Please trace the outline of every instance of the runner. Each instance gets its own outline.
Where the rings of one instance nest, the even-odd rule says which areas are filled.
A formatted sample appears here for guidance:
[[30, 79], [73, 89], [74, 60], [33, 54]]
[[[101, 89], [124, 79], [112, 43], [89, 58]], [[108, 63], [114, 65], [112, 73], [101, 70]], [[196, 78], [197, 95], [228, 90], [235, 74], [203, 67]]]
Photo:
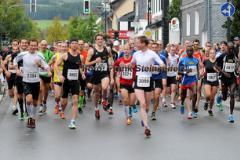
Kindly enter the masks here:
[[[23, 101], [24, 103], [23, 92], [23, 80], [22, 82], [23, 77], [22, 72], [23, 64], [23, 60], [19, 61], [17, 65], [14, 67], [17, 69], [15, 82], [17, 90], [18, 96], [19, 107], [20, 109], [19, 120], [22, 120], [27, 119], [28, 115], [26, 106], [26, 102], [25, 105], [25, 111], [24, 113]], [[27, 52], [28, 46], [28, 40], [24, 39], [23, 38], [20, 42], [20, 53], [25, 52]]]
[[23, 73], [24, 93], [26, 97], [27, 110], [30, 117], [28, 118], [27, 123], [27, 127], [30, 128], [35, 128], [36, 126], [35, 122], [37, 109], [37, 105], [40, 87], [39, 68], [43, 69], [44, 70], [48, 70], [49, 77], [51, 74], [50, 69], [41, 53], [37, 51], [38, 45], [38, 41], [36, 40], [30, 40], [29, 45], [29, 51], [20, 53], [15, 59], [13, 64], [17, 65], [22, 59], [23, 61], [23, 67], [22, 69]]
[[13, 111], [12, 113], [13, 115], [17, 115], [18, 111], [17, 106], [17, 92], [15, 87], [16, 69], [13, 63], [14, 58], [18, 55], [19, 51], [18, 46], [18, 42], [17, 40], [13, 40], [12, 45], [12, 49], [9, 53], [5, 58], [2, 64], [2, 68], [5, 74], [8, 86], [8, 92], [10, 99], [10, 109], [11, 107]]
[[[157, 110], [159, 106], [159, 99], [163, 90], [163, 78], [167, 77], [166, 76], [166, 72], [160, 71], [161, 70], [156, 70], [156, 72], [153, 72], [152, 78], [153, 80], [153, 86], [154, 90], [153, 95], [153, 110], [151, 116], [151, 120], [157, 120], [156, 113]], [[159, 44], [155, 43], [153, 43], [151, 48], [152, 48], [156, 55], [160, 57], [160, 58], [164, 63], [166, 66], [166, 59], [163, 55], [159, 53]], [[159, 69], [159, 64], [156, 62], [155, 61], [154, 68]]]
[[233, 115], [234, 108], [235, 104], [235, 97], [236, 81], [238, 64], [237, 63], [237, 57], [235, 57], [234, 52], [234, 47], [232, 42], [229, 42], [228, 45], [228, 49], [227, 54], [222, 54], [217, 60], [219, 67], [220, 65], [222, 75], [221, 78], [222, 96], [222, 100], [226, 101], [229, 92], [228, 91], [229, 88], [230, 92], [230, 114], [228, 118], [228, 120], [230, 123], [234, 123], [235, 119]]
[[[40, 105], [39, 114], [42, 115], [46, 113], [47, 107], [47, 103], [48, 93], [51, 81], [51, 78], [46, 71], [44, 71], [40, 70], [40, 88]], [[53, 55], [53, 54], [49, 49], [48, 51], [47, 46], [48, 44], [46, 40], [42, 40], [40, 44], [40, 51], [43, 55], [47, 63], [50, 61]], [[56, 43], [56, 47], [57, 49], [57, 45]]]
[[153, 84], [152, 76], [152, 72], [149, 72], [145, 70], [150, 68], [156, 62], [158, 63], [160, 67], [165, 67], [164, 63], [162, 61], [156, 53], [148, 49], [149, 42], [146, 36], [139, 36], [136, 41], [136, 45], [139, 50], [138, 51], [134, 53], [131, 64], [132, 63], [137, 65], [136, 79], [135, 82], [135, 93], [137, 98], [140, 103], [140, 112], [142, 121], [142, 125], [143, 125], [145, 130], [144, 132], [147, 137], [151, 136], [151, 132], [148, 125], [147, 116], [147, 110], [149, 109], [149, 105], [152, 98]]
[[[125, 110], [126, 122], [127, 125], [131, 125], [132, 123], [132, 116], [131, 112], [132, 108], [131, 107], [136, 104], [135, 103], [136, 99], [133, 87], [133, 83], [135, 78], [136, 70], [136, 68], [127, 68], [123, 67], [125, 68], [121, 68], [119, 73], [120, 75], [120, 92], [122, 96], [123, 100], [123, 106]], [[129, 43], [124, 46], [124, 57], [121, 58], [116, 61], [114, 65], [114, 70], [119, 68], [119, 66], [123, 63], [126, 65], [130, 63], [132, 59], [130, 47]], [[110, 74], [113, 75], [113, 74], [114, 73]], [[112, 78], [113, 80], [113, 77]]]
[[216, 95], [219, 83], [218, 80], [218, 73], [219, 71], [216, 66], [217, 64], [216, 60], [216, 56], [215, 49], [211, 49], [209, 53], [209, 59], [205, 60], [203, 63], [205, 67], [204, 70], [205, 75], [204, 78], [203, 82], [204, 86], [205, 94], [206, 101], [204, 105], [204, 110], [208, 110], [209, 116], [213, 116], [213, 112], [212, 109], [214, 104], [215, 96]]
[[[104, 46], [104, 38], [102, 34], [98, 34], [95, 36], [95, 40], [96, 44], [94, 48], [89, 50], [86, 62], [87, 67], [88, 66], [93, 66], [94, 70], [93, 71], [93, 78], [92, 80], [94, 92], [94, 93], [95, 115], [96, 119], [100, 119], [100, 112], [98, 106], [98, 100], [100, 99], [100, 95], [102, 95], [102, 102], [103, 108], [106, 112], [107, 111], [109, 110], [109, 114], [113, 114], [112, 109], [111, 107], [110, 109], [109, 103], [107, 99], [107, 96], [109, 85], [110, 80], [109, 75], [110, 77], [109, 68], [109, 63], [113, 62], [112, 57]], [[115, 81], [113, 80], [111, 79], [111, 81]]]
[[[82, 66], [83, 57], [78, 53], [78, 40], [74, 39], [72, 39], [70, 43], [71, 51], [67, 53], [64, 53], [57, 62], [56, 67], [56, 68], [59, 78], [63, 84], [62, 89], [63, 87], [63, 92], [61, 104], [62, 110], [62, 112], [64, 112], [68, 102], [68, 97], [69, 91], [72, 95], [72, 102], [73, 106], [72, 107], [72, 111], [71, 120], [69, 126], [70, 129], [76, 129], [76, 121], [78, 109], [78, 100], [80, 88], [80, 77], [81, 75], [84, 80], [86, 76], [82, 73], [84, 73], [81, 68]], [[62, 72], [60, 69], [61, 64], [62, 66], [62, 62], [64, 62]]]
[[197, 59], [193, 57], [193, 47], [191, 46], [190, 45], [187, 49], [187, 57], [185, 57], [180, 60], [178, 70], [179, 68], [178, 74], [181, 75], [182, 75], [181, 101], [181, 105], [180, 110], [181, 114], [184, 114], [184, 105], [185, 99], [187, 95], [187, 91], [190, 90], [192, 93], [192, 110], [191, 110], [189, 105], [186, 105], [186, 107], [188, 114], [187, 118], [189, 119], [196, 118], [197, 110], [196, 106], [197, 96], [197, 84], [199, 72], [199, 63]]
[[177, 48], [173, 45], [172, 45], [170, 50], [170, 54], [169, 54], [167, 62], [168, 62], [167, 67], [168, 65], [167, 80], [167, 87], [170, 87], [171, 99], [171, 104], [170, 104], [172, 108], [172, 109], [176, 109], [176, 105], [175, 100], [177, 85], [177, 74], [178, 60], [179, 56], [177, 54], [177, 50], [176, 50]]

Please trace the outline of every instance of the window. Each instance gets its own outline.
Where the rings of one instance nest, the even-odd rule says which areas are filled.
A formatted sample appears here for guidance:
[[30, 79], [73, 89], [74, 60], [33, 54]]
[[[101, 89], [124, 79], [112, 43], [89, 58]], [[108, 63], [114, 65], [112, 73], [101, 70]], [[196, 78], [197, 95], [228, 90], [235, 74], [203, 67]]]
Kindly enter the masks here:
[[197, 11], [195, 11], [195, 35], [199, 35], [199, 12]]
[[190, 15], [188, 14], [186, 14], [186, 36], [190, 36], [190, 26], [191, 28], [190, 19]]

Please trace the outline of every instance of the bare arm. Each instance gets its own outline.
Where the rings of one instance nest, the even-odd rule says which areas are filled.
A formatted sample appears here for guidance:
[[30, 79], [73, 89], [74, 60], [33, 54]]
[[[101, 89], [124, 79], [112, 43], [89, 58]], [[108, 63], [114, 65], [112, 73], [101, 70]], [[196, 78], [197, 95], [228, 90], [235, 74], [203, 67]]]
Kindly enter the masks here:
[[88, 52], [88, 53], [85, 65], [88, 66], [90, 66], [96, 63], [96, 59], [95, 61], [91, 61], [90, 63], [90, 61], [94, 52], [93, 48], [92, 50], [91, 48]]

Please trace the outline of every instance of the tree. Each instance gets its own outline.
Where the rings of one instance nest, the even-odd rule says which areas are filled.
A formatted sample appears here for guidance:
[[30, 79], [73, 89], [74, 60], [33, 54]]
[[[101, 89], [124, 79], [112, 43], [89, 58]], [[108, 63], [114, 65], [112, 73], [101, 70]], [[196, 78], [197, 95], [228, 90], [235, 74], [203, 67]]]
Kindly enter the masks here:
[[92, 13], [91, 12], [87, 18], [88, 19], [84, 19], [80, 17], [71, 17], [69, 21], [68, 31], [69, 35], [68, 35], [70, 39], [72, 38], [76, 38], [84, 40], [84, 41], [93, 43], [94, 41], [94, 36], [101, 30], [101, 26], [96, 24], [96, 20], [97, 20], [96, 16]]
[[172, 18], [177, 17], [180, 21], [181, 15], [180, 4], [180, 0], [172, 0], [172, 3], [171, 3], [167, 13], [167, 17], [168, 21], [171, 21]]
[[1, 39], [6, 36], [8, 40], [15, 39], [15, 38], [19, 39], [24, 37], [25, 38], [30, 38], [35, 37], [33, 38], [38, 38], [39, 33], [37, 33], [38, 31], [36, 28], [36, 27], [32, 22], [26, 15], [24, 10], [23, 5], [21, 0], [1, 0], [0, 3], [0, 33]]
[[56, 41], [62, 40], [66, 40], [67, 38], [67, 27], [63, 26], [61, 23], [61, 19], [59, 17], [55, 17], [53, 20], [52, 24], [47, 28], [47, 41], [50, 43], [52, 43]]

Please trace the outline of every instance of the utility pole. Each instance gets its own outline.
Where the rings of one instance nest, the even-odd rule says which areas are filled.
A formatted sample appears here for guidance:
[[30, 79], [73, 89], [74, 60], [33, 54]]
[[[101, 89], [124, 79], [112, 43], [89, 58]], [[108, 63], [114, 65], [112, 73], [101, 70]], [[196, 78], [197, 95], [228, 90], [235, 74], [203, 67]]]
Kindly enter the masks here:
[[[230, 36], [231, 30], [231, 23], [230, 25], [231, 21], [230, 17], [227, 17], [227, 41], [230, 41], [231, 39], [231, 34]], [[227, 0], [227, 2], [232, 2], [229, 0]]]
[[151, 13], [151, 0], [148, 0], [148, 27], [151, 23], [151, 17], [150, 19]]

